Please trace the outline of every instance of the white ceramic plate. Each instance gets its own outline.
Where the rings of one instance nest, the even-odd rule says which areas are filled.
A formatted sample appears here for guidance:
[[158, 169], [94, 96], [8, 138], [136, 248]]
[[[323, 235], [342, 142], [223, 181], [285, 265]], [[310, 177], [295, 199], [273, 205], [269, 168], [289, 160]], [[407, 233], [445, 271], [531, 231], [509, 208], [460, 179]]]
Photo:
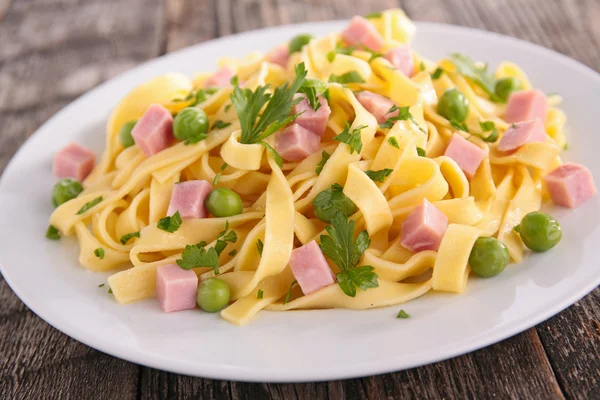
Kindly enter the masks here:
[[[535, 325], [567, 307], [596, 287], [600, 281], [599, 224], [600, 195], [574, 211], [556, 209], [551, 211], [561, 222], [564, 230], [563, 241], [550, 253], [530, 256], [522, 265], [511, 265], [499, 276], [487, 280], [471, 278], [464, 295], [431, 293], [406, 305], [366, 311], [331, 310], [278, 313], [262, 312], [247, 326], [237, 327], [213, 315], [195, 310], [168, 314], [162, 312], [153, 299], [126, 306], [119, 306], [105, 288], [97, 288], [109, 275], [90, 272], [77, 265], [78, 250], [72, 237], [57, 242], [48, 241], [44, 236], [51, 212], [50, 193], [55, 180], [51, 172], [52, 154], [70, 141], [80, 141], [101, 153], [104, 141], [104, 125], [111, 108], [132, 88], [142, 81], [169, 71], [192, 72], [215, 69], [215, 58], [226, 55], [241, 56], [251, 49], [266, 50], [300, 32], [309, 32], [318, 35], [342, 29], [344, 22], [326, 22], [260, 30], [213, 41], [176, 52], [147, 63], [104, 84], [81, 97], [52, 118], [21, 148], [5, 171], [0, 184], [0, 261], [3, 275], [14, 291], [35, 313], [61, 331], [94, 348], [130, 361], [173, 372], [212, 378], [251, 381], [302, 381], [327, 380], [376, 374], [418, 366], [455, 356], [492, 344]], [[456, 50], [496, 66], [501, 60], [512, 60], [521, 65], [537, 86], [548, 92], [559, 92], [564, 98], [564, 108], [569, 118], [569, 158], [584, 163], [600, 178], [600, 136], [597, 131], [598, 107], [600, 103], [600, 76], [584, 66], [552, 51], [511, 38], [469, 29], [419, 22], [414, 48], [429, 58], [438, 59]], [[401, 307], [412, 316], [407, 320], [395, 319]]]

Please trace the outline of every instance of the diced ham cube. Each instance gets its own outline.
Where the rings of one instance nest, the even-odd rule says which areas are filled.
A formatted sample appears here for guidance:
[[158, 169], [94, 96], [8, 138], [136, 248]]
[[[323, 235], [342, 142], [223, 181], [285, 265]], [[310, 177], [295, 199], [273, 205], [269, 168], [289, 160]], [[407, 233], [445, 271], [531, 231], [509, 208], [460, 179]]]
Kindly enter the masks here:
[[425, 198], [407, 217], [402, 225], [401, 238], [401, 245], [414, 252], [418, 252], [426, 250], [432, 250], [437, 251], [448, 226], [448, 217]]
[[473, 143], [465, 139], [458, 133], [455, 132], [448, 146], [445, 151], [444, 155], [453, 159], [458, 165], [470, 180], [475, 174], [486, 154], [484, 150]]
[[545, 124], [548, 108], [547, 96], [539, 90], [532, 89], [513, 92], [509, 97], [505, 114], [505, 120], [510, 123], [515, 122], [519, 122], [531, 120], [538, 118]]
[[293, 274], [304, 294], [307, 295], [329, 285], [335, 283], [335, 277], [328, 264], [321, 250], [314, 240], [294, 250], [293, 249], [289, 263]]
[[389, 118], [399, 115], [397, 110], [388, 114], [389, 109], [394, 106], [394, 102], [384, 96], [365, 90], [356, 94], [356, 98], [363, 107], [376, 118], [379, 124], [384, 122]]
[[208, 182], [204, 180], [192, 180], [175, 184], [173, 187], [167, 215], [171, 216], [179, 211], [181, 218], [206, 218], [208, 215], [208, 211], [204, 203], [206, 198], [212, 190], [212, 185]]
[[277, 47], [267, 54], [266, 58], [268, 62], [279, 65], [286, 69], [289, 58], [289, 48], [288, 44], [284, 44], [278, 47]]
[[383, 47], [385, 43], [383, 38], [376, 29], [375, 26], [366, 19], [360, 16], [354, 16], [351, 20], [348, 26], [342, 31], [341, 36], [344, 41], [350, 45], [356, 46], [358, 45], [362, 45], [374, 51], [378, 51]]
[[54, 155], [53, 168], [55, 176], [61, 179], [64, 178], [72, 178], [81, 182], [87, 177], [94, 167], [96, 155], [93, 151], [77, 143], [71, 143]]
[[303, 113], [294, 120], [295, 123], [321, 137], [322, 137], [325, 132], [328, 119], [331, 113], [331, 110], [326, 99], [322, 96], [318, 96], [320, 107], [315, 111], [310, 105], [304, 94], [295, 94], [293, 98], [303, 97], [303, 99], [297, 104], [293, 106], [291, 114]]
[[585, 167], [581, 165], [572, 163], [566, 163], [557, 168], [545, 177], [545, 181], [552, 200], [555, 204], [571, 208], [576, 208], [591, 197], [596, 193], [596, 189], [591, 172]]
[[306, 158], [310, 155], [320, 150], [320, 145], [321, 137], [295, 123], [294, 123], [277, 134], [276, 141], [276, 149], [285, 160], [293, 162], [302, 160]]
[[411, 78], [414, 72], [414, 62], [412, 50], [407, 46], [401, 45], [389, 50], [384, 54], [384, 58], [388, 60], [391, 64], [405, 75]]
[[513, 123], [511, 127], [509, 127], [502, 137], [498, 145], [498, 150], [505, 152], [516, 150], [523, 145], [530, 142], [544, 142], [546, 139], [546, 134], [544, 126], [542, 122], [538, 117], [537, 119], [518, 123]]
[[184, 270], [174, 263], [157, 267], [156, 276], [156, 295], [161, 307], [164, 312], [170, 312], [191, 309], [195, 309], [198, 285], [198, 278], [195, 272], [191, 270]]
[[218, 70], [211, 76], [204, 81], [203, 86], [206, 88], [214, 87], [212, 88], [222, 88], [230, 86], [232, 79], [234, 75], [233, 71], [227, 67], [223, 67]]
[[169, 146], [173, 138], [172, 126], [173, 124], [173, 118], [170, 112], [164, 106], [157, 104], [151, 104], [135, 125], [131, 133], [135, 143], [148, 157], [153, 155], [163, 150]]

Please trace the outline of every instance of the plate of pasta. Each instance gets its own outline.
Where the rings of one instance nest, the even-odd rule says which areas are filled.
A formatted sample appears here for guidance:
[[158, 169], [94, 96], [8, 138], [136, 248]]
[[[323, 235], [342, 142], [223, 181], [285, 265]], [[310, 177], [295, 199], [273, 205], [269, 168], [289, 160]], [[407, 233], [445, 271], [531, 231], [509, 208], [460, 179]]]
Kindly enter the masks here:
[[600, 77], [594, 71], [552, 51], [511, 38], [465, 28], [410, 21], [401, 10], [389, 10], [364, 17], [259, 30], [203, 43], [153, 60], [90, 91], [46, 122], [15, 155], [0, 181], [0, 207], [6, 211], [0, 231], [1, 272], [14, 291], [38, 315], [73, 338], [112, 355], [157, 368], [196, 376], [249, 381], [297, 381], [337, 379], [394, 371], [438, 361], [489, 345], [529, 328], [574, 303], [600, 283], [597, 243], [600, 238], [599, 203], [593, 175], [599, 173], [596, 105], [600, 102]]

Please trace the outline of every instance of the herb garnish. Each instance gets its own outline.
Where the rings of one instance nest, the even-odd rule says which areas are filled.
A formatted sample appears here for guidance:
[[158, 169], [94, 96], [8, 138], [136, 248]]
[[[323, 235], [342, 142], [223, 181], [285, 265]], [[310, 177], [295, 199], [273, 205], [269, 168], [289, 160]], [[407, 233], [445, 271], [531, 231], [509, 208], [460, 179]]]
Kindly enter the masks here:
[[228, 164], [227, 163], [223, 163], [220, 168], [220, 172], [218, 172], [213, 180], [213, 185], [217, 185], [221, 177], [222, 173], [228, 166]]
[[280, 154], [270, 145], [267, 142], [263, 141], [259, 143], [262, 144], [273, 157], [277, 165], [281, 168], [283, 165], [283, 160]]
[[329, 82], [336, 83], [344, 84], [357, 83], [365, 83], [365, 81], [360, 74], [356, 71], [350, 71], [340, 75], [336, 75], [332, 74], [329, 78]]
[[405, 312], [404, 310], [400, 310], [398, 314], [397, 313], [397, 318], [400, 319], [405, 319], [410, 318], [410, 315]]
[[207, 88], [205, 89], [195, 89], [190, 92], [185, 98], [177, 98], [170, 101], [174, 103], [180, 102], [189, 101], [193, 99], [192, 103], [187, 106], [192, 107], [198, 104], [203, 102], [207, 100], [207, 95], [211, 95], [215, 93], [219, 89], [215, 88]]
[[334, 137], [334, 139], [349, 145], [351, 153], [355, 151], [360, 154], [363, 145], [361, 139], [361, 130], [367, 127], [366, 125], [362, 125], [354, 129], [350, 133], [350, 126], [347, 121], [344, 130], [338, 135]]
[[422, 157], [426, 157], [426, 152], [423, 148], [419, 147], [416, 148], [417, 154], [418, 156]]
[[444, 72], [443, 68], [437, 67], [433, 74], [431, 74], [431, 78], [432, 80], [436, 80], [440, 78]]
[[206, 242], [201, 242], [195, 245], [187, 245], [182, 253], [182, 259], [176, 260], [177, 264], [183, 269], [189, 270], [194, 268], [203, 267], [212, 267], [216, 276], [220, 273], [219, 268], [218, 258], [227, 245], [227, 243], [235, 243], [237, 240], [237, 235], [235, 231], [229, 231], [229, 224], [227, 220], [225, 230], [219, 233], [215, 246], [208, 249], [206, 249]]
[[327, 89], [327, 87], [325, 83], [317, 79], [308, 78], [304, 80], [304, 82], [298, 92], [305, 94], [308, 101], [311, 107], [316, 112], [321, 106], [318, 96], [324, 94]]
[[221, 120], [216, 120], [213, 124], [211, 128], [211, 130], [215, 129], [223, 129], [231, 125], [231, 123], [229, 122], [225, 122]]
[[233, 86], [238, 87], [239, 85], [239, 77], [236, 75], [234, 75], [230, 80], [230, 84]]
[[388, 138], [388, 143], [394, 147], [398, 149], [399, 149], [399, 144], [396, 137], [392, 136]]
[[105, 283], [102, 283], [97, 286], [100, 288], [105, 286]]
[[123, 235], [120, 239], [120, 243], [124, 245], [132, 238], [140, 238], [140, 232], [138, 231], [139, 232], [134, 232]]
[[382, 14], [381, 12], [373, 12], [375, 13], [371, 13], [365, 16], [366, 19], [370, 19], [379, 18], [383, 15]]
[[285, 304], [289, 302], [290, 300], [292, 290], [295, 285], [297, 285], [297, 280], [294, 280], [291, 284], [285, 297], [283, 304]]
[[379, 182], [383, 182], [385, 178], [389, 176], [393, 171], [394, 170], [390, 169], [386, 168], [387, 169], [377, 170], [378, 171], [369, 170], [365, 171], [366, 174], [371, 180]]
[[259, 255], [262, 257], [264, 246], [264, 245], [261, 239], [258, 239], [257, 243], [256, 244]]
[[330, 154], [325, 151], [323, 151], [321, 155], [322, 157], [320, 162], [318, 163], [316, 168], [315, 169], [316, 174], [319, 175], [321, 172], [326, 163], [329, 159], [330, 158]]
[[357, 266], [363, 253], [369, 246], [371, 241], [366, 230], [360, 232], [356, 240], [354, 238], [355, 226], [355, 222], [346, 217], [338, 211], [331, 220], [331, 225], [326, 226], [326, 230], [329, 235], [320, 235], [321, 242], [320, 247], [324, 254], [328, 257], [340, 268], [341, 272], [336, 274], [337, 279], [343, 292], [350, 297], [356, 297], [356, 286], [363, 290], [378, 287], [377, 275], [372, 266]]
[[102, 248], [96, 248], [94, 251], [94, 255], [101, 260], [104, 259], [105, 253], [104, 249]]
[[102, 198], [104, 197], [100, 196], [83, 205], [76, 213], [76, 215], [80, 215], [84, 213], [101, 202], [104, 199]]
[[459, 73], [470, 79], [479, 86], [489, 95], [491, 100], [495, 102], [500, 102], [499, 98], [495, 93], [496, 79], [487, 70], [487, 65], [483, 67], [481, 66], [476, 66], [472, 59], [459, 53], [452, 53], [450, 58]]
[[237, 254], [237, 250], [235, 249], [233, 250], [229, 253], [227, 254], [232, 257], [236, 255]]
[[55, 226], [51, 225], [49, 225], [47, 229], [46, 235], [46, 239], [47, 238], [51, 240], [60, 240], [61, 236], [60, 232], [59, 231]]
[[263, 295], [264, 293], [262, 289], [259, 289], [257, 293], [257, 299], [263, 299]]
[[492, 121], [487, 121], [483, 122], [480, 122], [480, 127], [483, 132], [486, 132], [491, 131], [487, 136], [481, 135], [476, 135], [478, 136], [485, 142], [492, 143], [497, 141], [499, 136], [498, 130], [497, 130], [494, 122]]
[[409, 120], [418, 127], [418, 129], [425, 133], [423, 129], [412, 115], [409, 110], [409, 106], [399, 107], [394, 105], [387, 111], [386, 115], [393, 113], [393, 112], [398, 111], [398, 115], [390, 117], [384, 122], [378, 125], [382, 128], [391, 129], [396, 121], [402, 121]]
[[176, 231], [181, 227], [182, 221], [179, 211], [176, 211], [172, 216], [168, 216], [163, 218], [158, 221], [157, 227], [162, 230], [172, 233]]
[[466, 124], [463, 122], [458, 121], [454, 119], [453, 119], [449, 121], [451, 125], [452, 126], [457, 129], [468, 133], [469, 131], [469, 130]]

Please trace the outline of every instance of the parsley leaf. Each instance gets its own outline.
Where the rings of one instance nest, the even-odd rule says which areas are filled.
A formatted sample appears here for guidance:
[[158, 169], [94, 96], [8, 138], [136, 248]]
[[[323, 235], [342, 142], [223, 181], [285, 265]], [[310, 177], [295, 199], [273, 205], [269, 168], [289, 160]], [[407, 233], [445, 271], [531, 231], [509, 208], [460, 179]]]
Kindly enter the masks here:
[[397, 313], [397, 318], [400, 319], [405, 319], [410, 318], [410, 315], [405, 312], [404, 310], [400, 310], [398, 314]]
[[317, 79], [307, 78], [304, 82], [300, 88], [298, 92], [305, 94], [308, 101], [311, 107], [316, 112], [321, 106], [318, 96], [324, 93], [328, 89], [325, 83]]
[[233, 250], [229, 253], [227, 254], [232, 257], [236, 255], [237, 254], [237, 250], [235, 249]]
[[388, 143], [394, 147], [398, 149], [399, 149], [399, 144], [396, 138], [397, 137], [392, 136], [388, 138]]
[[416, 147], [417, 155], [421, 157], [426, 157], [426, 153], [424, 149], [420, 147]]
[[139, 232], [134, 232], [123, 235], [120, 239], [120, 243], [124, 245], [132, 238], [140, 238], [140, 232], [138, 231]]
[[239, 86], [239, 77], [236, 75], [230, 79], [230, 84], [233, 86]]
[[304, 63], [296, 65], [295, 72], [296, 76], [292, 84], [286, 83], [282, 86], [275, 88], [272, 95], [267, 93], [270, 85], [260, 86], [254, 91], [243, 89], [236, 85], [230, 97], [240, 122], [241, 134], [240, 143], [245, 144], [253, 144], [258, 143], [295, 119], [297, 115], [289, 116], [291, 109], [300, 99], [293, 100], [294, 95], [304, 83], [307, 73]]
[[370, 19], [379, 18], [383, 15], [382, 14], [381, 12], [373, 12], [375, 13], [371, 13], [365, 16], [366, 19]]
[[489, 95], [491, 100], [496, 102], [501, 101], [495, 93], [496, 79], [487, 71], [487, 67], [476, 66], [472, 59], [459, 53], [452, 53], [450, 58], [459, 73], [470, 79], [479, 86]]
[[267, 142], [263, 141], [258, 142], [262, 145], [270, 152], [274, 159], [277, 165], [281, 168], [283, 165], [283, 160], [280, 154], [270, 145]]
[[257, 293], [257, 299], [263, 299], [263, 297], [264, 293], [262, 289], [259, 289]]
[[338, 135], [334, 137], [334, 139], [349, 145], [351, 153], [356, 152], [360, 154], [363, 145], [361, 139], [361, 130], [367, 127], [366, 125], [362, 125], [354, 129], [350, 133], [350, 126], [346, 121], [346, 125], [343, 131]]
[[468, 127], [467, 126], [464, 122], [461, 122], [454, 119], [453, 119], [449, 121], [452, 126], [457, 129], [468, 133], [469, 131]]
[[327, 235], [320, 235], [321, 242], [320, 247], [324, 254], [328, 257], [340, 268], [341, 272], [336, 275], [342, 289], [347, 296], [354, 297], [356, 294], [356, 287], [366, 290], [378, 286], [377, 274], [373, 272], [374, 268], [370, 266], [363, 266], [355, 268], [365, 250], [369, 247], [371, 241], [366, 230], [359, 233], [358, 237], [354, 240], [355, 222], [346, 217], [338, 211], [331, 220], [332, 225], [326, 226]]
[[104, 249], [102, 248], [96, 248], [94, 251], [94, 255], [101, 260], [104, 259], [105, 253]]
[[218, 172], [213, 180], [213, 185], [217, 185], [219, 181], [223, 171], [228, 167], [228, 165], [227, 163], [223, 163], [220, 168], [220, 172]]
[[76, 213], [76, 215], [80, 215], [84, 213], [93, 207], [99, 204], [103, 199], [103, 198], [104, 197], [100, 196], [83, 205]]
[[46, 235], [46, 239], [47, 238], [51, 240], [60, 240], [61, 236], [60, 232], [59, 231], [55, 226], [51, 225], [49, 225], [47, 229]]
[[102, 283], [97, 286], [100, 288], [105, 286], [105, 283]]
[[485, 136], [481, 135], [476, 135], [479, 136], [484, 142], [491, 143], [495, 142], [498, 140], [499, 134], [494, 122], [492, 121], [486, 121], [484, 122], [480, 122], [480, 127], [483, 132], [491, 131], [489, 135]]
[[177, 231], [181, 227], [182, 221], [179, 211], [172, 215], [173, 216], [168, 216], [159, 220], [157, 227], [162, 230], [172, 233]]
[[231, 123], [229, 122], [225, 122], [221, 120], [216, 120], [213, 124], [211, 128], [211, 130], [215, 129], [223, 129], [231, 125]]
[[329, 82], [344, 84], [357, 83], [365, 83], [365, 81], [360, 74], [356, 71], [350, 71], [340, 75], [336, 75], [332, 74], [329, 78]]
[[383, 182], [386, 177], [390, 175], [393, 171], [392, 169], [386, 169], [388, 168], [376, 171], [370, 170], [365, 171], [366, 174], [371, 180], [379, 182]]
[[315, 197], [312, 203], [314, 209], [320, 211], [323, 217], [328, 218], [339, 212], [346, 216], [352, 214], [356, 211], [356, 206], [343, 192], [343, 187], [338, 184], [334, 184], [329, 188], [322, 191]]
[[195, 133], [188, 137], [184, 142], [185, 145], [188, 145], [195, 144], [207, 138], [208, 136], [208, 134], [204, 133]]
[[283, 304], [285, 304], [289, 302], [290, 300], [292, 290], [295, 285], [297, 285], [297, 281], [295, 279], [291, 284], [285, 297]]
[[423, 129], [412, 115], [409, 110], [409, 106], [400, 107], [393, 105], [386, 114], [387, 115], [398, 111], [398, 114], [389, 118], [383, 123], [379, 124], [380, 128], [391, 129], [396, 121], [402, 121], [409, 120], [418, 127], [418, 129], [425, 133]]
[[183, 269], [188, 270], [199, 267], [212, 267], [216, 274], [218, 274], [218, 253], [214, 247], [209, 248], [208, 250], [200, 244], [194, 245], [186, 245], [186, 247], [182, 253], [182, 259], [176, 260], [177, 264]]
[[319, 175], [321, 172], [326, 163], [329, 159], [330, 158], [330, 154], [325, 151], [323, 151], [321, 155], [322, 157], [320, 162], [318, 163], [316, 168], [315, 169], [316, 174]]
[[426, 70], [426, 67], [424, 62], [422, 60], [419, 65], [419, 68], [421, 72]]
[[434, 72], [435, 73], [431, 74], [431, 78], [432, 80], [436, 80], [440, 78], [443, 75], [444, 71], [442, 68], [438, 67]]
[[260, 238], [257, 242], [256, 244], [259, 255], [262, 256], [263, 252], [264, 245]]
[[111, 287], [110, 289], [109, 287], [108, 294], [111, 294], [112, 296], [113, 292]]

